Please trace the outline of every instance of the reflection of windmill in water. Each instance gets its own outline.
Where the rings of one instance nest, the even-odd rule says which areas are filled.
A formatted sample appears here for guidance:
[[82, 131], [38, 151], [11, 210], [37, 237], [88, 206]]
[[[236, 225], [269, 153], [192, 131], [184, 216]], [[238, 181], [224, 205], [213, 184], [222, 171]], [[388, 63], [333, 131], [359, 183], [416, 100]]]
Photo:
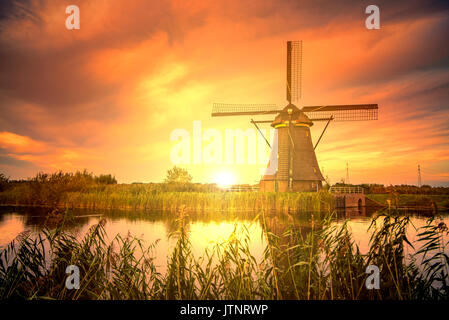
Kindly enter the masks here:
[[[276, 130], [272, 147], [266, 139], [266, 143], [272, 148], [269, 165], [260, 183], [260, 191], [311, 191], [320, 189], [324, 178], [319, 168], [315, 153], [315, 149], [326, 129], [330, 121], [347, 121], [376, 120], [378, 113], [378, 104], [346, 105], [304, 106], [300, 108], [291, 103], [301, 98], [302, 64], [302, 41], [287, 41], [287, 97], [288, 105], [281, 109], [273, 104], [214, 104], [211, 116], [263, 115], [272, 114], [277, 114], [274, 120], [250, 121], [259, 129], [256, 123], [270, 123]], [[328, 121], [316, 144], [313, 146], [310, 133], [310, 128], [315, 121]]]

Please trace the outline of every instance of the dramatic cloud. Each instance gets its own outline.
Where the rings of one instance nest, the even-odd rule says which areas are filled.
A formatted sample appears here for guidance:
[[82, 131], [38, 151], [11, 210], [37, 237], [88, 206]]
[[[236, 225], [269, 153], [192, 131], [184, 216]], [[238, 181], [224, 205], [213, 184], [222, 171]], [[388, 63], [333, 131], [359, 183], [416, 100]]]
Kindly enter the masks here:
[[[350, 163], [352, 182], [416, 183], [416, 168], [419, 163], [423, 168], [423, 179], [439, 185], [449, 181], [448, 125], [449, 107], [449, 3], [445, 1], [376, 1], [381, 13], [381, 30], [365, 29], [365, 8], [373, 2], [360, 0], [340, 1], [199, 1], [162, 0], [158, 1], [75, 1], [81, 12], [81, 29], [69, 31], [65, 27], [65, 8], [74, 1], [0, 1], [0, 170], [15, 178], [30, 176], [39, 171], [90, 169], [96, 172], [112, 172], [122, 181], [161, 181], [170, 165], [170, 150], [176, 142], [170, 141], [170, 133], [177, 128], [184, 128], [192, 134], [192, 121], [201, 120], [204, 129], [250, 128], [249, 118], [210, 118], [212, 102], [271, 103], [285, 104], [285, 41], [304, 40], [304, 75], [302, 104], [379, 103], [379, 121], [331, 124], [317, 150], [319, 162], [334, 183], [344, 176], [346, 162]], [[187, 166], [197, 181], [209, 181], [218, 170], [233, 170], [242, 182], [253, 183], [259, 179], [260, 165], [192, 165]], [[315, 124], [312, 134], [316, 140], [324, 124]]]

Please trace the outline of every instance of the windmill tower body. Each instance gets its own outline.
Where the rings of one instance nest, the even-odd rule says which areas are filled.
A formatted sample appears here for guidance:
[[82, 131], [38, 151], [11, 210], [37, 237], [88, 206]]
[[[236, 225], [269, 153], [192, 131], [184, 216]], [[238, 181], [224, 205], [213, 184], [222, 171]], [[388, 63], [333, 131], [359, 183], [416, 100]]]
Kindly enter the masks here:
[[277, 166], [275, 166], [275, 172], [269, 172], [261, 179], [259, 187], [261, 191], [278, 191], [282, 192], [287, 191], [315, 191], [321, 188], [324, 178], [320, 171], [313, 146], [310, 132], [310, 128], [313, 124], [309, 118], [295, 106], [291, 104], [283, 109], [287, 112], [279, 114], [271, 124], [277, 130], [278, 144], [278, 148], [272, 148], [272, 153], [270, 159], [277, 158]]

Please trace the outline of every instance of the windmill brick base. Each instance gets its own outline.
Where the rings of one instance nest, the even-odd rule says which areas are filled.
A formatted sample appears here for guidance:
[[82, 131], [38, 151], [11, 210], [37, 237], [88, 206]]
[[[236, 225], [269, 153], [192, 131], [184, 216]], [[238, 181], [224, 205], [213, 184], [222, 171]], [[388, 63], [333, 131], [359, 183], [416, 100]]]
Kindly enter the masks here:
[[320, 190], [322, 187], [322, 181], [297, 181], [293, 180], [292, 183], [291, 190], [289, 190], [289, 181], [281, 181], [271, 180], [265, 179], [267, 180], [261, 180], [259, 186], [259, 191], [266, 192], [290, 192], [288, 191], [297, 192], [310, 192]]

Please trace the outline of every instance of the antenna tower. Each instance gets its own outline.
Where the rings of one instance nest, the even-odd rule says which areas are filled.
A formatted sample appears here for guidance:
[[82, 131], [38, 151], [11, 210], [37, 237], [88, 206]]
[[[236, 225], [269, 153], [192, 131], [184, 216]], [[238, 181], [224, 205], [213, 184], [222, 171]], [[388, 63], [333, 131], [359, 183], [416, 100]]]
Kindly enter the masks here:
[[346, 163], [346, 184], [350, 184], [349, 177], [349, 172], [348, 163]]
[[421, 169], [419, 164], [418, 167], [418, 187], [421, 187], [422, 186], [421, 173]]

